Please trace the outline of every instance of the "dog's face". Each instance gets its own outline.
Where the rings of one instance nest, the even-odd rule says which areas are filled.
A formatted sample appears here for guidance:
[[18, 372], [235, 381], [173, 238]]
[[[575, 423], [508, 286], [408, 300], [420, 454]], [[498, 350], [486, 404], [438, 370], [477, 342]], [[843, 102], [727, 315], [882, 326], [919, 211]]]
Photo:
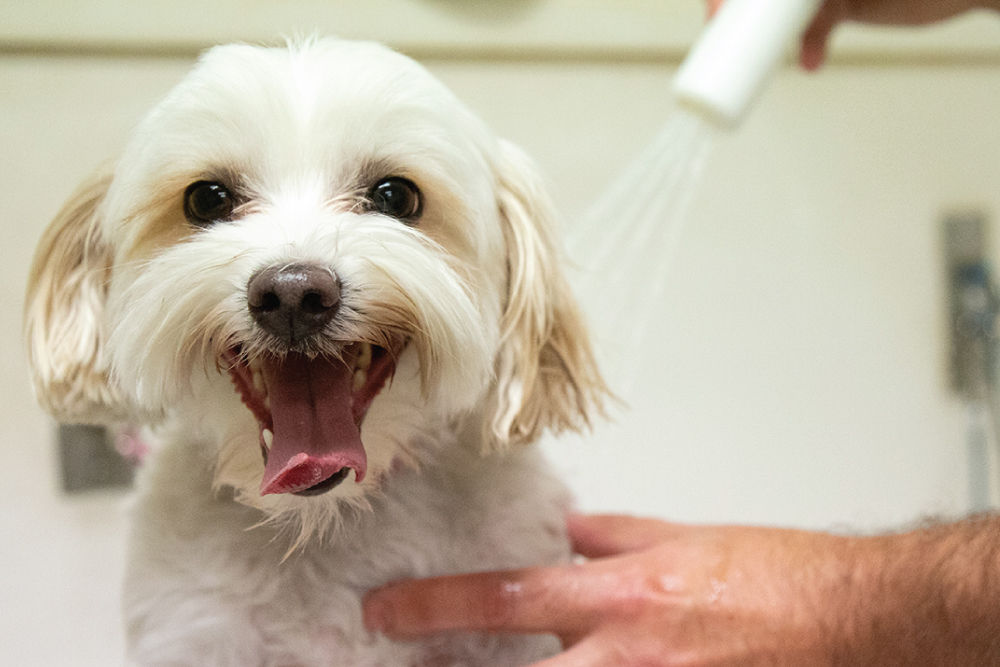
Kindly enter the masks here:
[[215, 467], [216, 484], [236, 487], [240, 499], [276, 515], [333, 507], [339, 500], [364, 497], [398, 464], [417, 464], [437, 433], [475, 417], [483, 427], [473, 440], [490, 448], [534, 439], [543, 428], [583, 424], [603, 390], [578, 316], [559, 270], [548, 205], [531, 164], [514, 148], [494, 136], [420, 65], [374, 44], [324, 40], [286, 49], [228, 46], [210, 50], [197, 67], [141, 124], [112, 175], [97, 177], [74, 197], [48, 230], [37, 255], [28, 294], [25, 324], [39, 399], [59, 418], [80, 421], [177, 418], [188, 434], [201, 434]]

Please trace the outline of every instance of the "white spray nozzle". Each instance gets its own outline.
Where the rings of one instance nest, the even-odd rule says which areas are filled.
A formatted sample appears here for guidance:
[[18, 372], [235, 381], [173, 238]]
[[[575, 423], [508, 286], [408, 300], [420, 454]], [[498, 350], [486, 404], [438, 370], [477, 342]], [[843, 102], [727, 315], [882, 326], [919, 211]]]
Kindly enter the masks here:
[[822, 0], [726, 0], [684, 60], [674, 80], [673, 91], [678, 102], [697, 111], [719, 125], [733, 127], [739, 122], [766, 79], [775, 69], [791, 39], [801, 35]]

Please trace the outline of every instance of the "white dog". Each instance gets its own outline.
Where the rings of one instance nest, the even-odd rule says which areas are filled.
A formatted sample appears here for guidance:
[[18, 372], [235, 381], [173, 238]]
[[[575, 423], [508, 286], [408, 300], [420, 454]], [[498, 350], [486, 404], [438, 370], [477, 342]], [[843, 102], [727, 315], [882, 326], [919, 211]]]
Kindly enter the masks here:
[[554, 638], [451, 635], [416, 644], [397, 643], [363, 630], [359, 602], [367, 590], [401, 578], [555, 562], [569, 557], [563, 523], [568, 497], [530, 444], [545, 429], [580, 428], [605, 395], [579, 316], [559, 268], [549, 204], [532, 164], [514, 147], [496, 137], [417, 63], [376, 44], [319, 39], [286, 49], [230, 45], [213, 49], [140, 125], [113, 173], [97, 177], [76, 194], [44, 234], [27, 292], [26, 329], [37, 394], [45, 407], [63, 421], [149, 423], [155, 452], [143, 471], [133, 521], [125, 597], [129, 661], [140, 665], [515, 665], [556, 651]]

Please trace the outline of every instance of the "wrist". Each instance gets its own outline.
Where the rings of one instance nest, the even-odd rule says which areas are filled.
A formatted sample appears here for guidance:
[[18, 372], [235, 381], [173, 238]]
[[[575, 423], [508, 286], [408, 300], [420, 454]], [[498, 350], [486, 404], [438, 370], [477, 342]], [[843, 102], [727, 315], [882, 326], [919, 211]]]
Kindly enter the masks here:
[[1000, 626], [994, 606], [998, 595], [997, 574], [1000, 569], [997, 519], [987, 518], [874, 537], [850, 539], [843, 543], [842, 562], [843, 592], [836, 596], [829, 640], [833, 662], [839, 664], [986, 664], [997, 660], [995, 641]]

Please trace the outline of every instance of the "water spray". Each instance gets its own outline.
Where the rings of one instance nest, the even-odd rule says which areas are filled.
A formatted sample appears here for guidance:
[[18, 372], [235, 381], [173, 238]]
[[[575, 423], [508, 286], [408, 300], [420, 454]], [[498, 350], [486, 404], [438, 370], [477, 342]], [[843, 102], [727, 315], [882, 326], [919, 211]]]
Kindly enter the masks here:
[[822, 0], [726, 0], [710, 22], [683, 62], [674, 80], [673, 93], [679, 105], [694, 111], [719, 126], [730, 128], [738, 124], [770, 75], [774, 72], [790, 41], [801, 35], [818, 9]]
[[660, 131], [586, 213], [567, 238], [570, 255], [582, 271], [574, 280], [587, 300], [603, 293], [601, 316], [592, 323], [605, 369], [615, 369], [608, 378], [615, 390], [627, 401], [641, 372], [642, 355], [635, 354], [662, 314], [663, 293], [691, 213], [691, 205], [718, 130], [737, 126], [770, 75], [775, 71], [790, 41], [801, 34], [823, 0], [726, 0], [684, 61], [674, 81], [675, 108]]

